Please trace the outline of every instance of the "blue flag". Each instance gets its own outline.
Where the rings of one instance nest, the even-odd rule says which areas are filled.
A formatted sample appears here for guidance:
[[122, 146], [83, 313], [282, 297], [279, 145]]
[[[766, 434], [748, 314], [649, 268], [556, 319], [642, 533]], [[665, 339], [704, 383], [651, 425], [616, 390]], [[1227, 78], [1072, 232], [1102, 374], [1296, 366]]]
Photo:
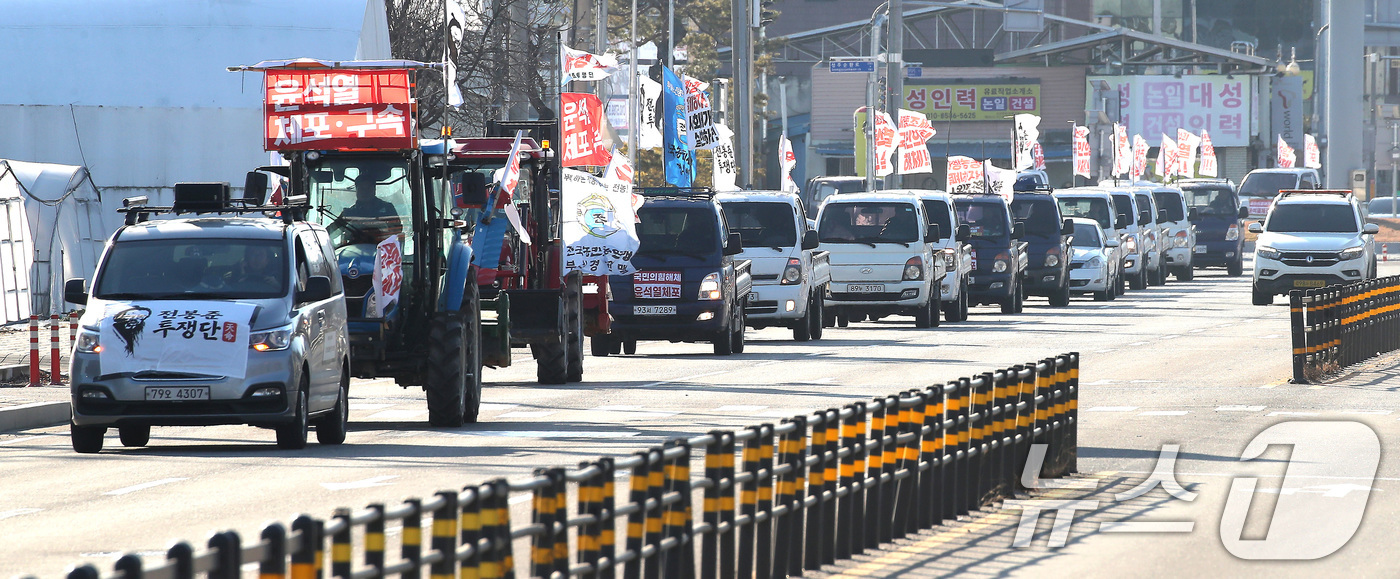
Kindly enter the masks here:
[[693, 185], [695, 171], [694, 153], [687, 136], [686, 86], [669, 68], [663, 67], [663, 102], [662, 106], [663, 134], [663, 162], [667, 182], [678, 187], [689, 187]]

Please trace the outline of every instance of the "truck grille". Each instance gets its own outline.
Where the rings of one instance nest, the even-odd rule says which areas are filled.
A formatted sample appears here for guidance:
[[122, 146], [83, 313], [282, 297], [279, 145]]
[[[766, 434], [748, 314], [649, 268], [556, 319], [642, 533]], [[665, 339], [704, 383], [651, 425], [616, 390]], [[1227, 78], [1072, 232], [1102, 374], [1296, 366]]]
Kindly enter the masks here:
[[1281, 257], [1281, 261], [1287, 265], [1295, 267], [1329, 267], [1337, 264], [1340, 260], [1337, 253], [1333, 252], [1284, 252]]

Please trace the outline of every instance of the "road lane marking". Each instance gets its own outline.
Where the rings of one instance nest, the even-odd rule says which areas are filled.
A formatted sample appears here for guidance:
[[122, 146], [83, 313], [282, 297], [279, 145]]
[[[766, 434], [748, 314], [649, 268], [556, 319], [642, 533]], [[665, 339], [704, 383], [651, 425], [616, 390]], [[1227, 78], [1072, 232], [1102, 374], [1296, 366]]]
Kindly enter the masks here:
[[558, 413], [555, 411], [513, 411], [505, 413], [496, 416], [496, 418], [538, 418], [552, 415]]
[[3, 441], [0, 441], [0, 446], [7, 445], [16, 444], [20, 443], [34, 440], [45, 437], [51, 435], [35, 435], [31, 436], [21, 437]]
[[1388, 415], [1392, 413], [1392, 410], [1369, 410], [1347, 409], [1338, 412], [1342, 414], [1355, 415]]
[[1108, 412], [1129, 412], [1139, 409], [1135, 406], [1101, 406], [1097, 407], [1092, 407], [1087, 409], [1087, 411]]
[[788, 360], [772, 360], [768, 361], [759, 363], [750, 366], [755, 368], [760, 367], [768, 366], [782, 363]]
[[376, 403], [354, 402], [349, 403], [349, 410], [378, 410], [395, 406], [391, 403]]
[[187, 478], [167, 478], [122, 488], [102, 493], [107, 496], [119, 496], [163, 485], [187, 480]]
[[38, 508], [23, 508], [6, 511], [0, 511], [0, 520], [39, 512], [43, 510]]
[[654, 382], [642, 385], [641, 388], [648, 388], [668, 384], [680, 382], [690, 381], [695, 379], [723, 374], [730, 372], [730, 370], [723, 370], [688, 376], [672, 379]]
[[519, 504], [531, 501], [534, 498], [534, 494], [522, 494], [515, 496], [508, 499], [508, 504]]
[[1149, 343], [1148, 341], [1138, 341], [1140, 342], [1135, 342], [1127, 344], [1130, 347], [1140, 346], [1145, 345]]
[[1267, 407], [1265, 406], [1227, 405], [1216, 408], [1216, 412], [1258, 412], [1263, 410]]
[[1315, 412], [1305, 412], [1283, 411], [1275, 411], [1265, 415], [1269, 417], [1278, 416], [1316, 416], [1319, 414]]
[[1118, 533], [1190, 533], [1194, 528], [1194, 521], [1145, 521], [1129, 522], [1118, 521], [1100, 523], [1099, 532]]
[[335, 483], [320, 483], [321, 486], [331, 491], [342, 490], [369, 488], [381, 486], [387, 486], [389, 481], [398, 477], [398, 475], [383, 475], [365, 479], [358, 481]]
[[491, 411], [508, 410], [519, 406], [518, 404], [498, 403], [486, 403], [482, 402], [479, 407], [479, 411], [485, 412], [486, 411]]
[[1183, 416], [1189, 413], [1189, 411], [1147, 411], [1139, 414], [1139, 416]]
[[489, 431], [467, 432], [449, 432], [444, 434], [455, 436], [472, 436], [514, 438], [573, 438], [604, 439], [616, 437], [631, 437], [636, 436], [640, 433], [634, 431], [523, 431]]
[[768, 406], [756, 405], [726, 405], [714, 409], [715, 412], [737, 412], [741, 413], [746, 412], [758, 412], [768, 408]]
[[1117, 383], [1120, 381], [1109, 379], [1105, 379], [1092, 382], [1084, 383], [1080, 384], [1083, 386], [1087, 386], [1108, 385]]
[[414, 409], [410, 410], [406, 409], [392, 409], [390, 410], [383, 410], [370, 415], [367, 419], [388, 420], [406, 420], [419, 418], [427, 414], [427, 410], [422, 410]]
[[595, 411], [633, 411], [642, 408], [638, 405], [602, 405], [604, 406], [599, 406], [589, 409]]
[[1262, 385], [1258, 388], [1265, 389], [1269, 389], [1276, 388], [1279, 384], [1274, 383], [1276, 384], [1270, 384]]

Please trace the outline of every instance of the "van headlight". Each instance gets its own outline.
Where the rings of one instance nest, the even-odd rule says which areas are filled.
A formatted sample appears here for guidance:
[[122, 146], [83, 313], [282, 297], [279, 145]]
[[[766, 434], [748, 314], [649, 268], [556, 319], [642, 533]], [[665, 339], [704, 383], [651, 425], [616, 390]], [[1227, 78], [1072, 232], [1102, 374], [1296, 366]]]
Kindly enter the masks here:
[[1124, 241], [1122, 245], [1124, 251], [1130, 254], [1138, 252], [1137, 240], [1135, 236], [1129, 235]]
[[1088, 269], [1097, 269], [1103, 266], [1103, 260], [1099, 257], [1095, 256], [1090, 259], [1085, 263], [1084, 267]]
[[707, 275], [702, 281], [699, 287], [699, 300], [718, 300], [722, 299], [722, 294], [719, 273], [715, 272]]
[[294, 329], [294, 323], [279, 328], [251, 333], [249, 337], [249, 348], [261, 352], [286, 350], [290, 345]]
[[[1189, 234], [1185, 229], [1176, 233], [1173, 237], [1173, 242], [1174, 246], [1179, 248], [1188, 246], [1189, 242]], [[1238, 230], [1236, 229], [1236, 237], [1238, 234]], [[1229, 240], [1228, 233], [1227, 234], [1227, 240]]]
[[99, 353], [103, 350], [100, 344], [100, 335], [99, 331], [84, 328], [78, 335], [76, 340], [75, 347], [76, 352], [86, 354]]
[[1269, 246], [1260, 246], [1255, 249], [1255, 254], [1257, 258], [1276, 260], [1281, 257], [1281, 252]]
[[1343, 261], [1351, 260], [1360, 258], [1364, 253], [1364, 246], [1360, 246], [1356, 247], [1350, 248], [1344, 250], [1339, 253], [1339, 259]]
[[902, 280], [909, 281], [922, 280], [923, 276], [922, 259], [919, 257], [913, 257], [907, 260], [903, 269]]

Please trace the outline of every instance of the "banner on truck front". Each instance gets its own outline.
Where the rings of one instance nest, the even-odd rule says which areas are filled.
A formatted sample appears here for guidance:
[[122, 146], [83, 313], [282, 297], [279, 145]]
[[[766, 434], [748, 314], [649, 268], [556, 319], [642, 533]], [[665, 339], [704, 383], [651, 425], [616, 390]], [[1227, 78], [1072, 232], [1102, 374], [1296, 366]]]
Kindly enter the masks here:
[[562, 235], [565, 246], [564, 271], [579, 271], [586, 275], [630, 275], [635, 271], [630, 261], [639, 247], [639, 241], [635, 229], [635, 217], [630, 183], [610, 179], [602, 179], [581, 171], [566, 169], [561, 171], [561, 211], [563, 222]]

